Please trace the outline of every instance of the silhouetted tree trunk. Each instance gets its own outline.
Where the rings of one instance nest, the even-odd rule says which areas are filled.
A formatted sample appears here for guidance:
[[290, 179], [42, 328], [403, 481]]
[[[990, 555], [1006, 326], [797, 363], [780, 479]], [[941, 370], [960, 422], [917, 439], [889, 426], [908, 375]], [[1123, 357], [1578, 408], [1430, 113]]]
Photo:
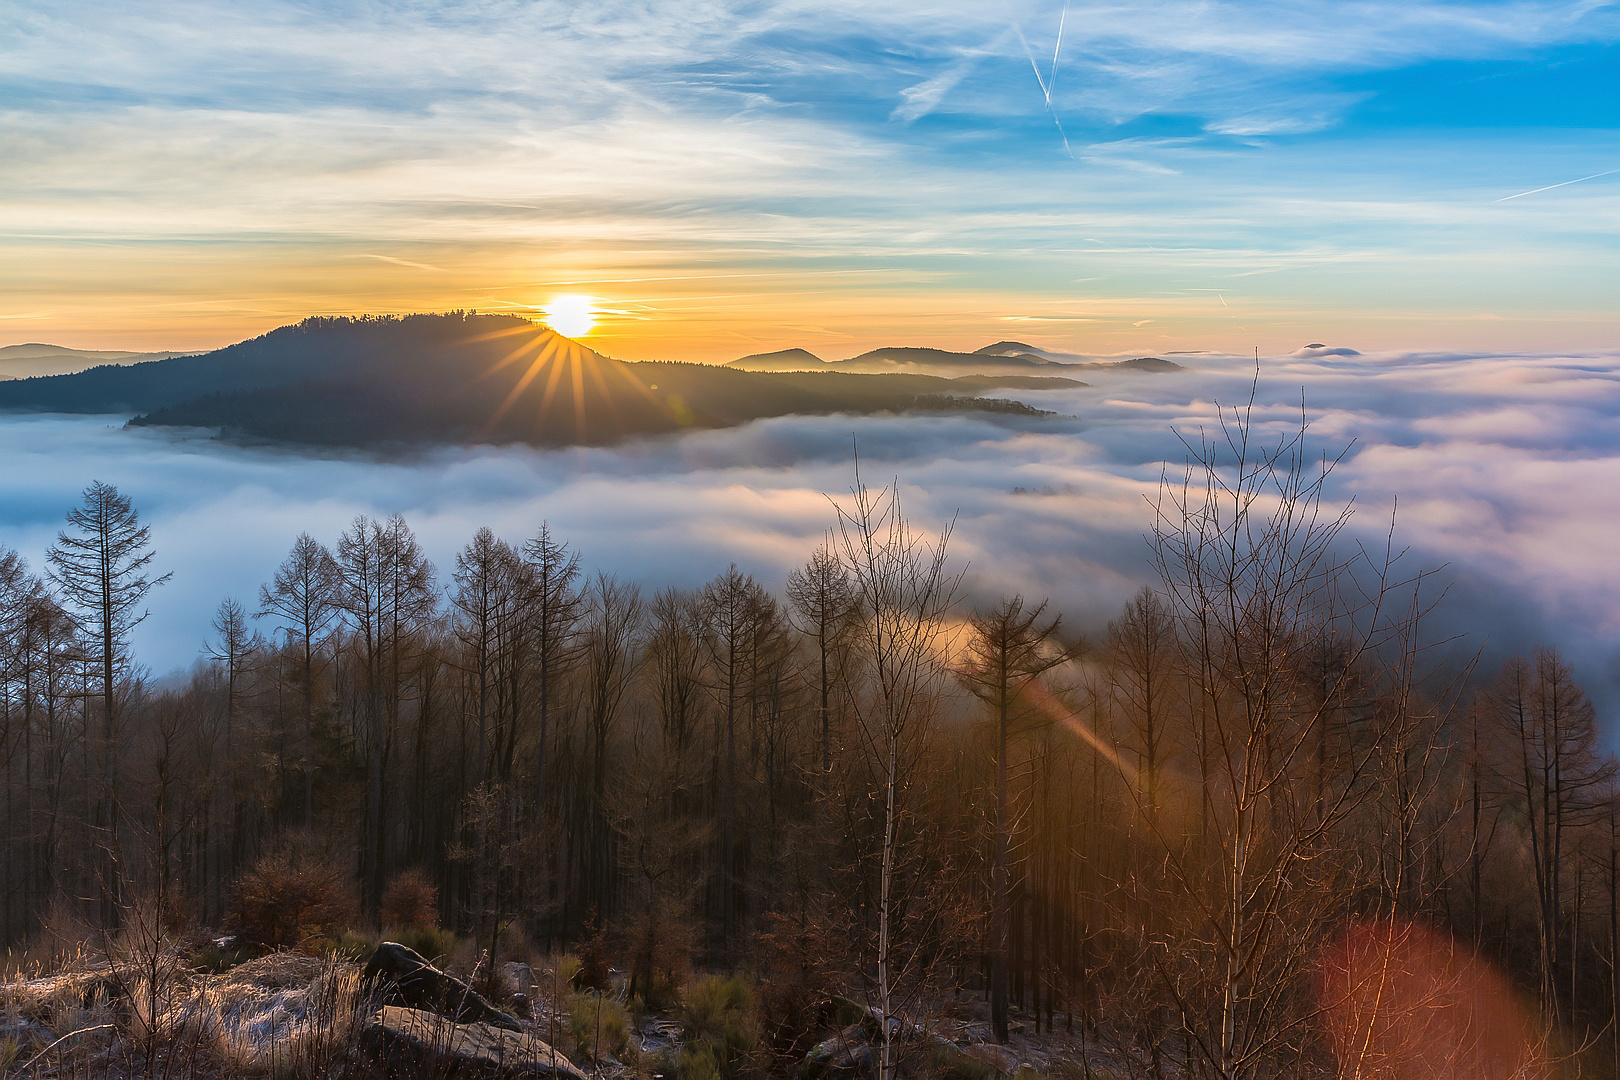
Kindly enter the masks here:
[[301, 663], [301, 690], [304, 731], [300, 758], [303, 783], [303, 824], [307, 829], [313, 825], [314, 778], [317, 737], [315, 718], [315, 673], [318, 637], [327, 630], [338, 611], [342, 574], [330, 552], [306, 533], [298, 535], [287, 558], [279, 565], [270, 584], [260, 586], [258, 617], [275, 616], [297, 642]]
[[988, 708], [995, 731], [995, 805], [992, 844], [990, 926], [991, 938], [990, 994], [992, 1034], [998, 1044], [1008, 1042], [1008, 972], [1010, 937], [1013, 920], [1010, 869], [1010, 821], [1008, 788], [1010, 740], [1036, 724], [1051, 723], [1051, 717], [1041, 712], [1037, 703], [1045, 694], [1029, 695], [1037, 679], [1070, 659], [1073, 651], [1055, 643], [1061, 620], [1056, 617], [1042, 625], [1045, 601], [1026, 611], [1022, 596], [1003, 601], [988, 612], [970, 617], [971, 637], [956, 672], [963, 685]]
[[170, 573], [152, 579], [146, 571], [151, 559], [149, 528], [142, 526], [130, 501], [113, 486], [95, 480], [83, 493], [81, 504], [68, 512], [68, 529], [61, 532], [47, 554], [51, 579], [68, 602], [84, 613], [93, 662], [98, 666], [102, 719], [102, 789], [96, 824], [106, 832], [101, 867], [104, 922], [112, 923], [121, 898], [118, 808], [119, 676], [129, 671], [128, 635], [147, 615], [139, 607], [149, 590], [169, 580]]

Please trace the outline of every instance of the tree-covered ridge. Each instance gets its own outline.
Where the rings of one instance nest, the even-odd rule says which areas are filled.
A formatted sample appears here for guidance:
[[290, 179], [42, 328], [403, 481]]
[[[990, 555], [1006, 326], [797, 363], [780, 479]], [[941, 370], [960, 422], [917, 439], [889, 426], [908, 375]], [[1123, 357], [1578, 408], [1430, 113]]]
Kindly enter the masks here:
[[[919, 533], [890, 490], [855, 487], [830, 516], [828, 537], [784, 583], [763, 583], [730, 565], [701, 587], [653, 592], [599, 571], [542, 522], [525, 538], [477, 530], [449, 568], [430, 564], [405, 520], [358, 518], [330, 543], [302, 534], [251, 605], [221, 604], [205, 659], [183, 686], [151, 687], [116, 629], [137, 614], [148, 537], [116, 491], [93, 484], [58, 545], [55, 583], [0, 555], [0, 679], [8, 798], [0, 844], [9, 869], [3, 931], [19, 941], [54, 907], [115, 922], [128, 896], [156, 896], [175, 918], [256, 929], [270, 881], [313, 867], [354, 899], [358, 924], [397, 925], [404, 895], [499, 958], [506, 934], [625, 971], [628, 998], [656, 1009], [698, 970], [742, 971], [759, 981], [760, 1072], [792, 1073], [823, 1031], [828, 1000], [860, 1001], [875, 1012], [870, 1070], [882, 1080], [915, 1074], [915, 1037], [967, 990], [989, 997], [989, 1038], [1060, 1028], [1141, 1074], [1219, 1077], [1383, 1075], [1389, 1061], [1421, 1061], [1430, 1075], [1552, 1075], [1556, 1062], [1611, 1077], [1620, 921], [1620, 782], [1590, 704], [1560, 656], [1543, 649], [1469, 681], [1428, 667], [1426, 574], [1350, 543], [1300, 434], [1258, 450], [1239, 416], [1162, 497], [1152, 548], [1158, 575], [1092, 642], [1076, 638], [1045, 604], [1012, 595], [969, 605], [948, 535]], [[116, 561], [134, 592], [70, 588], [71, 556], [103, 532], [122, 537]], [[275, 942], [302, 940], [278, 922]]]
[[1047, 388], [1081, 385], [1073, 380], [971, 375], [961, 379], [921, 375], [861, 375], [831, 372], [761, 373], [697, 364], [617, 361], [517, 316], [452, 314], [350, 318], [316, 317], [207, 354], [7, 383], [0, 387], [0, 407], [71, 412], [136, 412], [135, 425], [212, 427], [233, 438], [301, 444], [369, 447], [437, 443], [605, 444], [630, 436], [668, 433], [691, 427], [724, 427], [770, 416], [847, 412], [975, 410], [1036, 417], [1047, 414], [1019, 403], [976, 396], [996, 387]]

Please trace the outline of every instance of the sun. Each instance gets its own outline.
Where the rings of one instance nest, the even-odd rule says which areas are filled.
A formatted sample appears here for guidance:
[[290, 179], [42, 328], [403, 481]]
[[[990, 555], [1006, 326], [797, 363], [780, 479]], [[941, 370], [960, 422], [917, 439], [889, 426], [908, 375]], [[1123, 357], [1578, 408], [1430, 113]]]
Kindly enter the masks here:
[[578, 338], [587, 334], [594, 328], [596, 321], [593, 296], [575, 294], [566, 294], [553, 297], [549, 305], [544, 308], [547, 325], [557, 333], [570, 338]]

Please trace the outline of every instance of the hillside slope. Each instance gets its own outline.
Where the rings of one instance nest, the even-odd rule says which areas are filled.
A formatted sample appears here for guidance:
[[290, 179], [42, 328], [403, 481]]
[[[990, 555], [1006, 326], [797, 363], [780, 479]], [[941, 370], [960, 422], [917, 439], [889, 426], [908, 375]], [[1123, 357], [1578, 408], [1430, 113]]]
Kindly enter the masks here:
[[908, 410], [980, 410], [1036, 416], [1041, 412], [1015, 402], [976, 396], [999, 387], [1052, 388], [1079, 384], [1069, 380], [973, 376], [960, 380], [924, 375], [869, 375], [830, 371], [761, 373], [697, 364], [617, 361], [521, 318], [454, 313], [393, 318], [311, 319], [208, 354], [119, 367], [101, 367], [78, 374], [0, 383], [0, 408], [86, 413], [135, 412], [132, 425], [213, 427], [233, 439], [338, 446], [379, 446], [429, 443], [520, 442], [542, 445], [595, 444], [692, 427], [724, 427], [767, 416]]

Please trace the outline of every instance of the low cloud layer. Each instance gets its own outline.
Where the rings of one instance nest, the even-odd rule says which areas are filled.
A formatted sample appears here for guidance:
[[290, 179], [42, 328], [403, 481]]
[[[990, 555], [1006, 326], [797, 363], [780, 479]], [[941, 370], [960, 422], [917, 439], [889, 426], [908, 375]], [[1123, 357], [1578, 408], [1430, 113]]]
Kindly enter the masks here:
[[[873, 486], [899, 479], [909, 515], [931, 529], [956, 521], [952, 545], [976, 598], [1012, 592], [1049, 597], [1081, 627], [1100, 628], [1151, 574], [1146, 532], [1161, 474], [1179, 475], [1190, 441], [1213, 428], [1216, 406], [1248, 401], [1252, 361], [1201, 355], [1181, 375], [1101, 377], [1088, 389], [1020, 395], [1072, 418], [1032, 421], [976, 416], [779, 418], [734, 429], [590, 450], [446, 449], [403, 461], [231, 448], [198, 433], [123, 430], [120, 418], [0, 417], [0, 546], [18, 548], [36, 569], [79, 491], [93, 478], [113, 483], [130, 495], [152, 529], [157, 572], [174, 571], [173, 581], [150, 596], [151, 618], [136, 632], [140, 658], [158, 673], [189, 666], [201, 651], [214, 606], [228, 594], [249, 606], [300, 530], [331, 543], [355, 515], [403, 513], [442, 572], [480, 524], [518, 541], [545, 521], [580, 550], [587, 565], [653, 586], [699, 584], [734, 562], [776, 588], [835, 521], [829, 497], [848, 492], [857, 444], [863, 477]], [[1461, 633], [1493, 663], [1504, 652], [1547, 640], [1566, 651], [1601, 704], [1620, 706], [1620, 576], [1614, 571], [1614, 528], [1620, 520], [1620, 353], [1567, 357], [1400, 355], [1289, 357], [1264, 361], [1256, 394], [1254, 426], [1272, 437], [1298, 422], [1302, 396], [1315, 445], [1332, 454], [1351, 446], [1335, 477], [1333, 497], [1356, 499], [1355, 532], [1381, 544], [1397, 499], [1396, 535], [1418, 566], [1446, 563], [1452, 586], [1436, 624], [1437, 634]]]

